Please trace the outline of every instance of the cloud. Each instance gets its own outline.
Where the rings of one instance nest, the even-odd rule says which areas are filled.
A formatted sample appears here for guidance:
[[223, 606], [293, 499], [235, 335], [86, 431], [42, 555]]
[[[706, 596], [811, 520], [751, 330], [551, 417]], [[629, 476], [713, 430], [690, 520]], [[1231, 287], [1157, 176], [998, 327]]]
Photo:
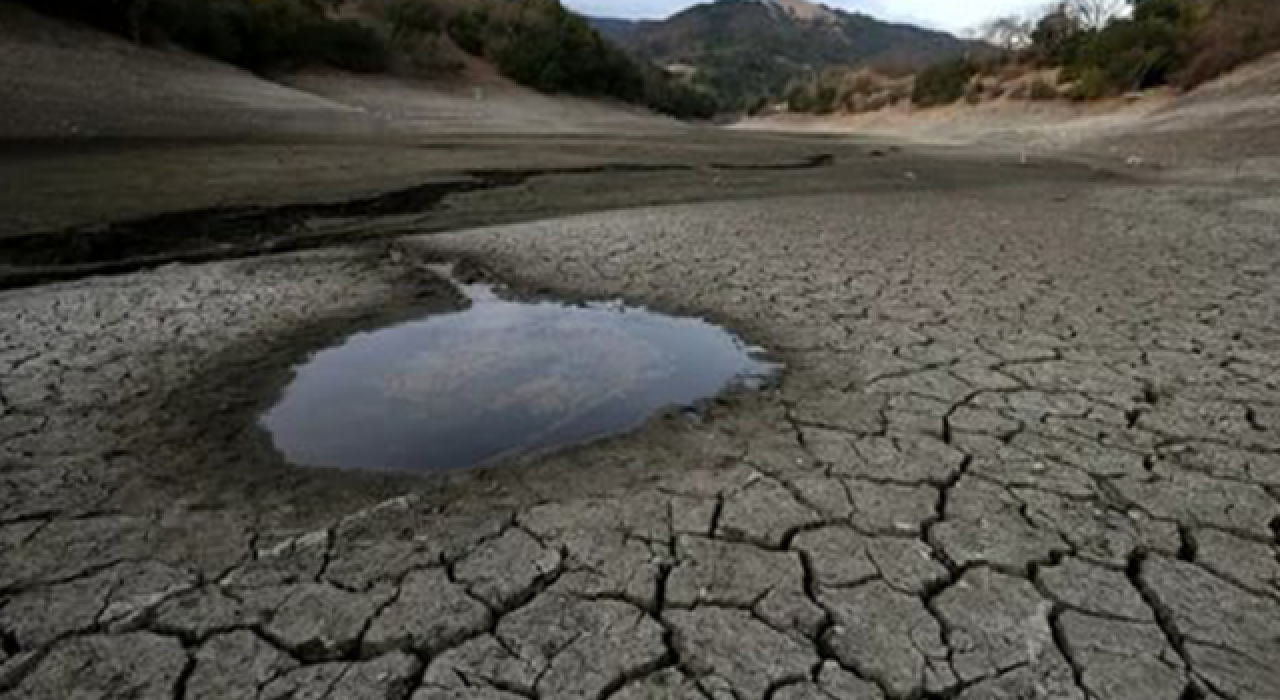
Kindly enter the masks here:
[[568, 6], [584, 14], [594, 16], [607, 17], [658, 19], [667, 17], [694, 3], [687, 0], [561, 0]]
[[[826, 0], [825, 4], [851, 11], [858, 11], [886, 20], [910, 22], [955, 31], [976, 27], [984, 21], [1000, 15], [1023, 12], [1045, 6], [1046, 0]], [[694, 3], [690, 0], [565, 0], [566, 4], [582, 13], [595, 16], [637, 18], [664, 18]]]

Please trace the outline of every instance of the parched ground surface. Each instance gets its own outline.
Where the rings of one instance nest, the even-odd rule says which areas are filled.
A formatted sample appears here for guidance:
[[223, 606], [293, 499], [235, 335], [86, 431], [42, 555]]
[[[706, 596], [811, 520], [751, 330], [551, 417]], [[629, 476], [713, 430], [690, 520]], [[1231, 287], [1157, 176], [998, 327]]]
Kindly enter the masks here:
[[[812, 176], [843, 192], [637, 210], [82, 280], [0, 293], [0, 698], [385, 698], [499, 700], [522, 698], [853, 698], [1272, 699], [1280, 685], [1280, 250], [1274, 195], [1244, 189], [1114, 181], [1068, 166], [1018, 169], [939, 157], [899, 167], [893, 186], [856, 180], [862, 160], [825, 172], [752, 174], [782, 182]], [[349, 331], [462, 303], [418, 262], [458, 258], [519, 294], [612, 298], [713, 318], [772, 350], [788, 367], [777, 389], [726, 397], [701, 416], [660, 418], [638, 433], [522, 465], [434, 477], [364, 475], [283, 465], [254, 423], [296, 361]]]

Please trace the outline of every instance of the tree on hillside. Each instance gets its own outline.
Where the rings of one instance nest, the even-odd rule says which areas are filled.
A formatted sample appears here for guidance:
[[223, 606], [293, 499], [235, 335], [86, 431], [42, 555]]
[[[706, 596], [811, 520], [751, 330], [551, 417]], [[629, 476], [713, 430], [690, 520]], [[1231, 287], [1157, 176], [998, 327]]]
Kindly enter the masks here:
[[1133, 19], [1140, 22], [1153, 21], [1163, 21], [1173, 24], [1181, 24], [1186, 20], [1199, 13], [1213, 3], [1206, 0], [1130, 0], [1133, 8]]
[[1035, 23], [1030, 19], [1014, 15], [994, 18], [979, 28], [978, 34], [984, 40], [1010, 53], [1023, 50], [1030, 46], [1032, 42], [1032, 34], [1035, 28]]
[[1113, 20], [1124, 15], [1127, 11], [1130, 4], [1130, 0], [1065, 0], [1063, 6], [1068, 15], [1074, 18], [1079, 25], [1086, 30], [1095, 31], [1103, 29]]
[[1055, 6], [1038, 21], [1031, 35], [1033, 57], [1038, 61], [1047, 65], [1066, 65], [1073, 59], [1083, 33], [1083, 26], [1069, 10], [1064, 2]]
[[1036, 50], [1038, 60], [1048, 64], [1063, 65], [1070, 63], [1075, 53], [1088, 36], [1101, 31], [1118, 19], [1126, 15], [1132, 2], [1140, 2], [1144, 0], [1061, 0], [1051, 6], [1042, 18], [1036, 23], [1030, 34], [1030, 43]]
[[[1186, 88], [1201, 84], [1244, 63], [1280, 49], [1280, 0], [1060, 0], [1049, 7], [1030, 32], [1029, 47], [1015, 53], [1042, 68], [1061, 68], [1061, 78], [1070, 83], [1070, 94], [1079, 99], [1094, 99], [1170, 84]], [[1001, 20], [986, 25], [987, 40], [1007, 48], [1019, 41], [1017, 21]]]
[[424, 34], [437, 34], [444, 29], [444, 18], [437, 8], [427, 3], [414, 0], [398, 0], [384, 8], [384, 16], [391, 29], [392, 38], [400, 40]]

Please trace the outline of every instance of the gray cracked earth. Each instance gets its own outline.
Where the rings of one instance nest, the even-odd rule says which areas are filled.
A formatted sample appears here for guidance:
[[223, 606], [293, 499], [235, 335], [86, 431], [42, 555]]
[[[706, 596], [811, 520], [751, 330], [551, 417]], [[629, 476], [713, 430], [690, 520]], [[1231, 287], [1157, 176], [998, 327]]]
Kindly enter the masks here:
[[[931, 191], [923, 170], [919, 189], [645, 209], [397, 241], [394, 248], [339, 249], [142, 272], [0, 294], [0, 698], [274, 699], [765, 698], [797, 700], [872, 698], [1275, 699], [1280, 691], [1280, 235], [1253, 191], [1185, 185], [1064, 182], [1031, 172], [1017, 184]], [[614, 299], [713, 318], [774, 351], [789, 367], [776, 390], [727, 397], [697, 419], [668, 415], [634, 434], [521, 465], [438, 477], [378, 476], [289, 468], [266, 444], [253, 419], [299, 358], [354, 328], [458, 303], [416, 263], [426, 258], [471, 261], [515, 292]]]

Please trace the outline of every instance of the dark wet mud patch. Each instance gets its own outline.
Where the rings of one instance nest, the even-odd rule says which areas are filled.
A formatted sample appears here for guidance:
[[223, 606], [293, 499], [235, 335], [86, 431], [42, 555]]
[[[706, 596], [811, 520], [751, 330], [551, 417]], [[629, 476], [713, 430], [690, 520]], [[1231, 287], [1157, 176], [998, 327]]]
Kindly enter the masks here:
[[260, 420], [280, 454], [297, 465], [359, 469], [427, 472], [476, 467], [513, 458], [538, 455], [629, 432], [669, 409], [692, 409], [730, 389], [757, 388], [769, 383], [779, 369], [728, 331], [698, 318], [670, 316], [616, 302], [569, 304], [553, 300], [513, 301], [500, 298], [489, 286], [474, 284], [462, 287], [472, 302], [469, 308], [357, 333], [335, 346], [319, 352], [302, 364], [279, 400]]
[[[350, 223], [423, 215], [437, 211], [452, 196], [520, 187], [538, 178], [583, 176], [610, 177], [699, 171], [694, 163], [627, 163], [623, 162], [569, 167], [486, 170], [468, 170], [410, 187], [354, 199], [273, 206], [229, 206], [163, 213], [138, 219], [6, 237], [0, 244], [0, 291], [98, 274], [121, 274], [172, 262], [199, 263], [391, 238], [406, 233], [393, 226], [389, 231], [370, 226], [351, 228]], [[711, 165], [710, 170], [744, 170], [785, 171], [827, 167], [834, 163], [834, 155], [821, 154], [796, 161]]]
[[797, 161], [776, 163], [716, 163], [711, 166], [714, 170], [735, 171], [777, 171], [802, 170], [826, 167], [833, 165], [836, 161], [835, 154], [817, 154]]
[[[323, 231], [324, 222], [398, 216], [431, 212], [451, 195], [520, 186], [532, 178], [551, 175], [594, 175], [681, 170], [689, 167], [641, 164], [608, 164], [578, 168], [472, 171], [415, 186], [356, 199], [275, 206], [219, 207], [175, 212], [95, 227], [81, 227], [5, 238], [0, 253], [0, 273], [7, 267], [13, 271], [0, 275], [0, 289], [14, 288], [92, 274], [117, 274], [171, 262], [204, 262], [271, 253], [293, 252], [331, 244], [333, 236]], [[342, 242], [349, 244], [386, 236], [375, 232], [365, 236], [349, 234], [342, 236]]]

